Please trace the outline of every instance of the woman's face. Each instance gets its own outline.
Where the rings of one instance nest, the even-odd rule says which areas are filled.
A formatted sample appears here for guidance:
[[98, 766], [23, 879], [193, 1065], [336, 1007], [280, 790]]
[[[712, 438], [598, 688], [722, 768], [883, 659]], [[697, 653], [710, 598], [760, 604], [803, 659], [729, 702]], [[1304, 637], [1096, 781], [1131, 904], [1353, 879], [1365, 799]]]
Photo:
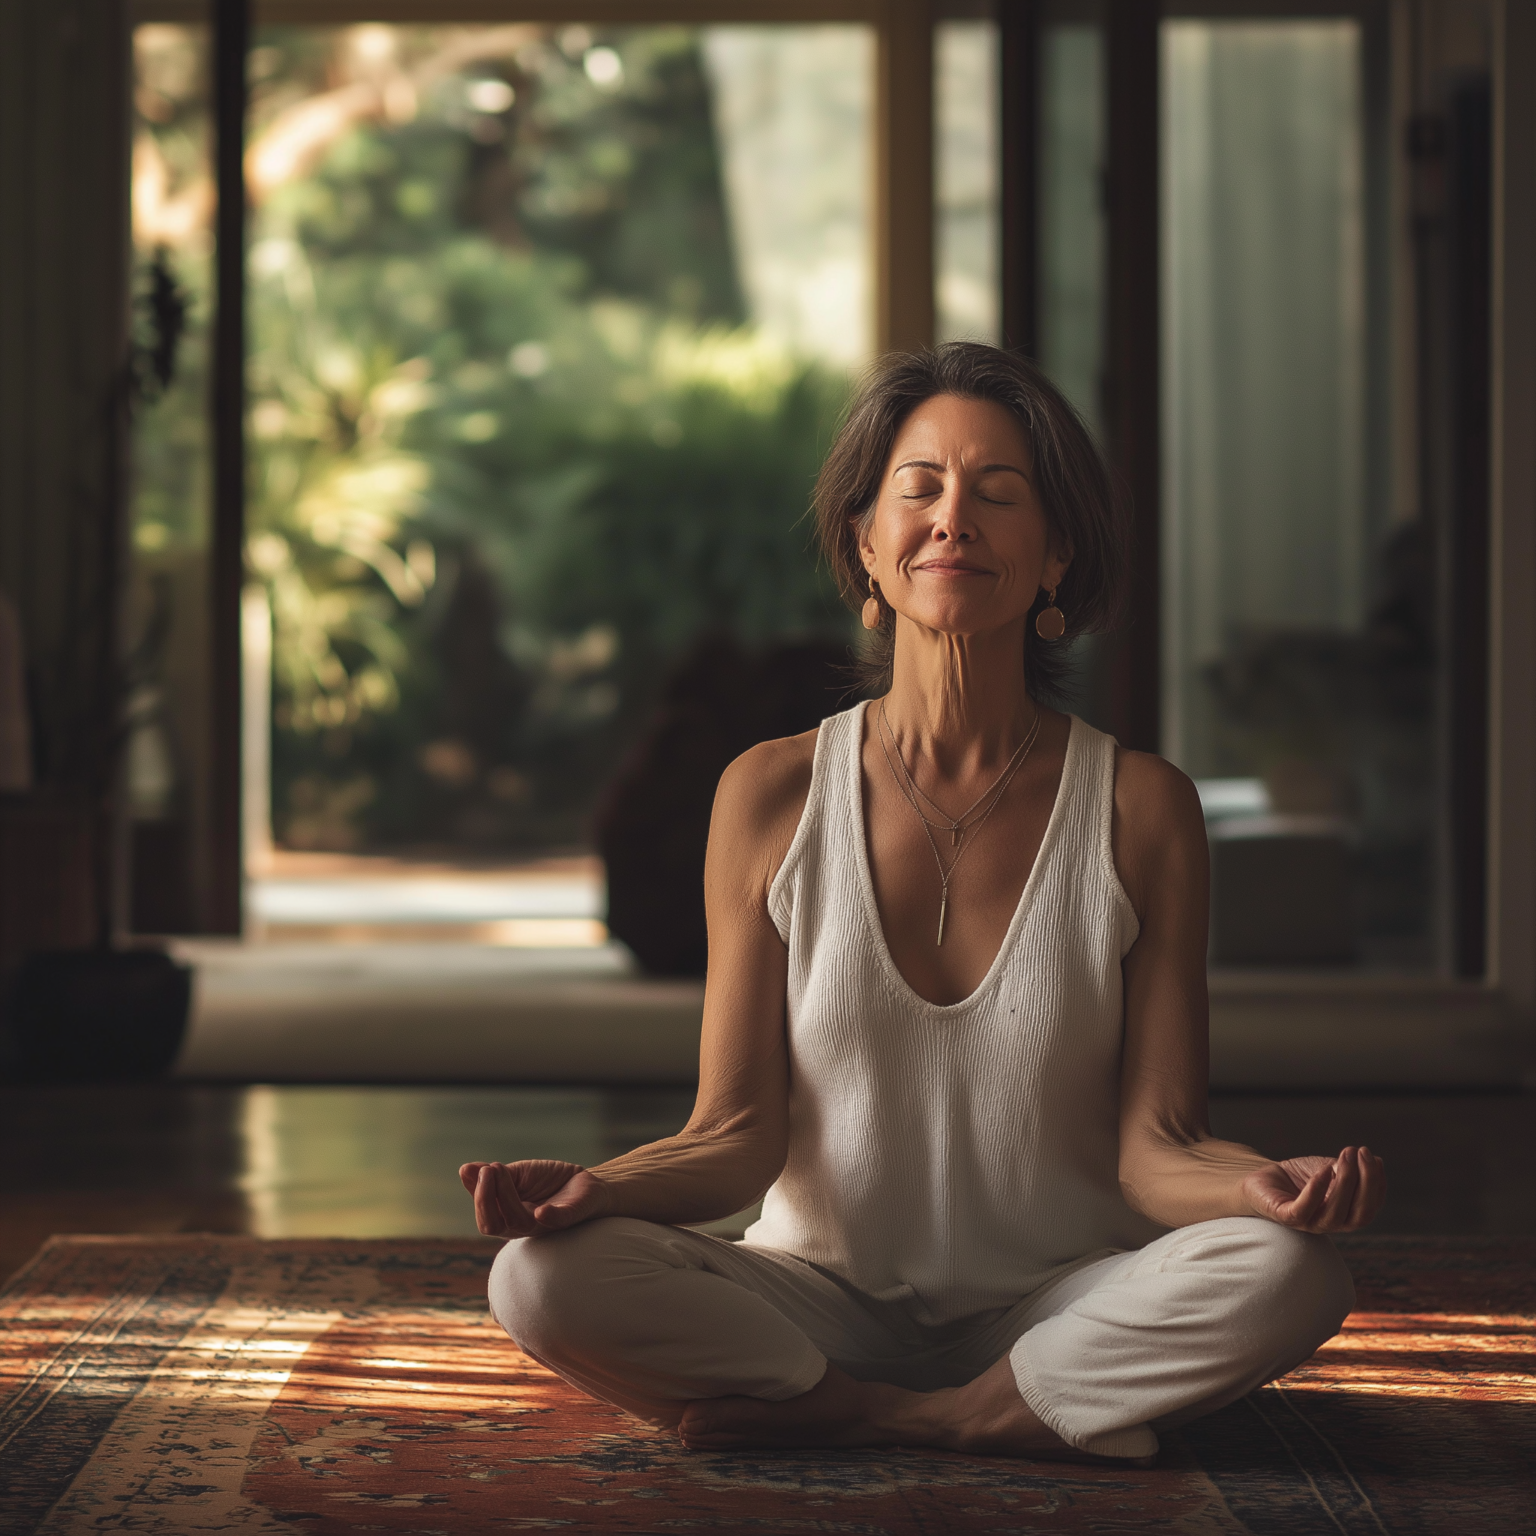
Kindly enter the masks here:
[[896, 438], [860, 548], [865, 565], [896, 612], [931, 631], [974, 636], [1022, 623], [1041, 588], [1059, 585], [1071, 555], [1058, 547], [1035, 492], [1026, 438], [1010, 412], [995, 403], [940, 394], [913, 410]]

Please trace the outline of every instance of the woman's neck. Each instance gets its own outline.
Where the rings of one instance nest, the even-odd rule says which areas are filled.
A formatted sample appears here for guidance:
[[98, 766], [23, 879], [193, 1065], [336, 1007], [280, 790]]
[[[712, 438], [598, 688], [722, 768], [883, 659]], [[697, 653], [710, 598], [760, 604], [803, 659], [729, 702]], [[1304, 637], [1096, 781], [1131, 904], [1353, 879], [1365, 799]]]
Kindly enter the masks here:
[[921, 628], [907, 620], [898, 620], [891, 689], [883, 703], [888, 724], [911, 752], [929, 758], [943, 776], [959, 776], [1007, 760], [1035, 723], [1037, 708], [1026, 691], [1022, 625], [983, 635], [958, 636]]

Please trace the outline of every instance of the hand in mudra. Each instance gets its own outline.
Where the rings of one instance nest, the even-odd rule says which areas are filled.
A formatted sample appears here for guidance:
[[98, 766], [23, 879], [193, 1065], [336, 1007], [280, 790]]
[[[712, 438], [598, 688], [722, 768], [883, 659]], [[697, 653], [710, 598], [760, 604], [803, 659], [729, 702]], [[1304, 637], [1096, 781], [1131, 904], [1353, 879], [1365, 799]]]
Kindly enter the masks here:
[[1256, 1214], [1297, 1230], [1318, 1233], [1349, 1232], [1365, 1227], [1378, 1213], [1386, 1191], [1383, 1161], [1365, 1148], [1346, 1147], [1337, 1158], [1306, 1156], [1284, 1160], [1254, 1171], [1242, 1181], [1242, 1193]]
[[549, 1160], [526, 1160], [508, 1164], [475, 1162], [463, 1164], [459, 1171], [462, 1184], [473, 1197], [478, 1228], [482, 1234], [501, 1237], [518, 1237], [570, 1227], [605, 1213], [611, 1200], [606, 1186], [581, 1165]]

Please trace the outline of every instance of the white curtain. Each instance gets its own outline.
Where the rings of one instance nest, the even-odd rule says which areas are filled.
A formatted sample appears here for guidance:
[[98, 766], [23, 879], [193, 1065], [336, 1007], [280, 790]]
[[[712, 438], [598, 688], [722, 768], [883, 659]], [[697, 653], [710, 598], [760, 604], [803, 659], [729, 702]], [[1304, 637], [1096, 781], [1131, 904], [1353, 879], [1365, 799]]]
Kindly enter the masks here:
[[1361, 625], [1365, 596], [1363, 228], [1360, 29], [1355, 22], [1178, 22], [1162, 28], [1165, 749], [1191, 772], [1207, 772], [1204, 666], [1220, 656], [1234, 629], [1345, 630]]
[[999, 65], [997, 24], [989, 21], [940, 21], [934, 28], [935, 274], [936, 331], [938, 340], [974, 340], [996, 343], [1000, 337], [999, 120]]

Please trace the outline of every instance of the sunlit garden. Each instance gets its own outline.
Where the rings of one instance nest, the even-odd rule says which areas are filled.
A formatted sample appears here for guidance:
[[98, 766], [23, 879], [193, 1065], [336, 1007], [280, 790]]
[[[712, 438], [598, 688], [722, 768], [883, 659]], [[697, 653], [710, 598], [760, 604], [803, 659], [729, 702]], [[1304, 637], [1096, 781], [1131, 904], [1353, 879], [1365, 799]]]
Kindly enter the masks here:
[[[817, 315], [774, 310], [795, 230], [744, 271], [719, 130], [721, 80], [733, 89], [737, 182], [750, 166], [752, 136], [784, 131], [764, 85], [859, 46], [857, 28], [802, 29], [795, 60], [780, 40], [667, 27], [606, 34], [525, 25], [488, 28], [265, 28], [256, 41], [249, 150], [248, 578], [269, 602], [273, 643], [271, 747], [273, 831], [288, 847], [343, 850], [431, 843], [524, 849], [580, 844], [594, 798], [651, 709], [667, 673], [697, 647], [846, 635], [847, 621], [809, 547], [808, 495], [861, 345], [861, 312], [814, 334]], [[141, 252], [167, 266], [192, 306], [175, 382], [139, 425], [138, 545], [145, 568], [174, 572], [197, 558], [205, 513], [202, 335], [208, 312], [206, 99], [199, 36], [178, 28], [140, 29], [140, 132]], [[854, 225], [864, 180], [857, 137], [827, 157], [810, 136], [801, 153]], [[859, 252], [851, 242], [841, 279], [857, 300]], [[838, 314], [837, 272], [821, 272], [822, 304]], [[162, 753], [174, 777], [174, 711], [167, 705]], [[822, 116], [861, 107], [832, 97]]]

